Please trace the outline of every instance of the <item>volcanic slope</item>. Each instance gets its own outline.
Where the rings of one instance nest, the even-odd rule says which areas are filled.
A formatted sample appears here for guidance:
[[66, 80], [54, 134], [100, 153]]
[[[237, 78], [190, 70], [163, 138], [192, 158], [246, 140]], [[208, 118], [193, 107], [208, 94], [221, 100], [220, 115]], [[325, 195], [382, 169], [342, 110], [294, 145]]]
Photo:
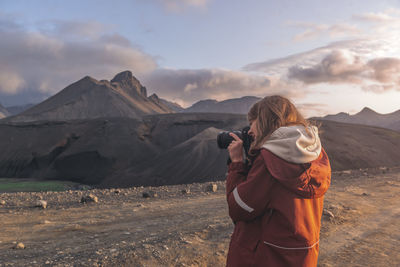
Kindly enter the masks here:
[[18, 122], [24, 122], [44, 120], [65, 120], [88, 119], [111, 117], [118, 117], [139, 118], [144, 115], [150, 114], [169, 113], [173, 111], [160, 101], [154, 101], [155, 97], [148, 98], [146, 88], [134, 77], [130, 71], [126, 71], [118, 74], [110, 81], [104, 80], [98, 81], [88, 76], [70, 85], [55, 95], [33, 107], [15, 116], [10, 117], [6, 119], [7, 121]]
[[400, 131], [400, 110], [390, 113], [386, 114], [382, 114], [378, 113], [371, 109], [366, 107], [357, 114], [351, 115], [342, 112], [335, 115], [328, 115], [322, 118], [324, 120], [328, 120], [347, 123], [361, 124], [381, 127], [390, 129]]
[[[140, 119], [118, 118], [66, 121], [45, 121], [22, 123], [0, 121], [0, 177], [15, 177], [70, 180], [105, 187], [116, 187], [190, 183], [224, 179], [226, 170], [227, 151], [217, 148], [216, 139], [219, 129], [230, 130], [238, 130], [247, 125], [246, 116], [235, 114], [209, 113], [177, 113], [171, 114], [146, 115]], [[400, 151], [400, 132], [376, 127], [327, 121], [320, 121], [322, 143], [330, 159], [333, 170], [340, 170], [399, 165]]]

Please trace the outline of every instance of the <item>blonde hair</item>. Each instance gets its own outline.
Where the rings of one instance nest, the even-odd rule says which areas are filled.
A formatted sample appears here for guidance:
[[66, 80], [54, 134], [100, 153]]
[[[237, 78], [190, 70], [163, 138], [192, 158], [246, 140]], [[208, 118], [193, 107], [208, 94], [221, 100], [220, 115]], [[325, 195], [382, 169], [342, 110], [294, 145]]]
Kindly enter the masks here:
[[307, 128], [310, 124], [300, 113], [294, 105], [287, 98], [278, 95], [268, 96], [260, 100], [253, 105], [248, 112], [248, 118], [249, 122], [257, 121], [257, 138], [252, 143], [250, 149], [250, 155], [254, 155], [255, 150], [260, 149], [261, 147], [274, 131], [283, 126], [302, 125]]

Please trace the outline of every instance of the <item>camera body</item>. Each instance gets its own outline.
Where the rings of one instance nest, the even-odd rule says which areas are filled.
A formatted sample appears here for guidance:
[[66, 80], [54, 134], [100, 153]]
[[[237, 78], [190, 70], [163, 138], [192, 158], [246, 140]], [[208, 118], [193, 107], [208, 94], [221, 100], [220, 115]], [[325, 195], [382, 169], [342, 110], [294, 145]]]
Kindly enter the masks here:
[[243, 147], [247, 158], [251, 143], [253, 140], [252, 136], [247, 133], [251, 129], [248, 125], [241, 130], [239, 131], [223, 131], [219, 133], [217, 137], [217, 141], [218, 147], [225, 150], [234, 139], [233, 137], [228, 134], [232, 132], [237, 135], [243, 142]]

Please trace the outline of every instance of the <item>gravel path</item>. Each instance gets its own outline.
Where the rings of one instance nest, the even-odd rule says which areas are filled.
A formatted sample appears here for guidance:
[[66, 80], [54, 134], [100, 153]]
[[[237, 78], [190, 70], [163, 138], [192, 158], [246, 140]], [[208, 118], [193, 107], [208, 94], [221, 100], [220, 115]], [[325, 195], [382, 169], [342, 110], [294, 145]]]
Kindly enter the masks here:
[[[99, 189], [80, 191], [30, 193], [0, 193], [0, 201], [4, 201], [0, 206], [0, 266], [224, 266], [230, 237], [233, 227], [228, 215], [225, 197], [224, 182], [217, 182], [217, 192], [208, 192], [209, 183], [158, 187], [151, 188]], [[400, 252], [398, 228], [400, 224], [400, 169], [379, 169], [348, 171], [334, 173], [332, 185], [325, 199], [325, 212], [321, 234], [321, 248], [318, 266], [400, 266]], [[90, 194], [97, 197], [99, 202], [81, 203], [81, 198]], [[34, 207], [40, 199], [47, 202], [47, 209]], [[151, 196], [143, 199], [143, 192], [147, 192]], [[24, 249], [16, 247], [19, 242], [24, 244]]]

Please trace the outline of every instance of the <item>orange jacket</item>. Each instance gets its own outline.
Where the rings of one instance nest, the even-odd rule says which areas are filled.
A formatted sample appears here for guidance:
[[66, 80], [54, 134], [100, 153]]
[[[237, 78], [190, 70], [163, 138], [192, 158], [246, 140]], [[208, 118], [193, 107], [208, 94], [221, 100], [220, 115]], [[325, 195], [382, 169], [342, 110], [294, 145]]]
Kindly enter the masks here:
[[226, 185], [229, 214], [235, 225], [230, 244], [227, 261], [227, 266], [271, 266], [275, 267], [284, 266], [317, 266], [319, 236], [323, 206], [323, 196], [329, 187], [331, 176], [331, 171], [328, 157], [323, 149], [317, 159], [307, 163], [300, 164], [290, 163], [278, 157], [265, 149], [261, 149], [251, 166], [250, 170], [241, 162], [231, 163], [229, 167]]

